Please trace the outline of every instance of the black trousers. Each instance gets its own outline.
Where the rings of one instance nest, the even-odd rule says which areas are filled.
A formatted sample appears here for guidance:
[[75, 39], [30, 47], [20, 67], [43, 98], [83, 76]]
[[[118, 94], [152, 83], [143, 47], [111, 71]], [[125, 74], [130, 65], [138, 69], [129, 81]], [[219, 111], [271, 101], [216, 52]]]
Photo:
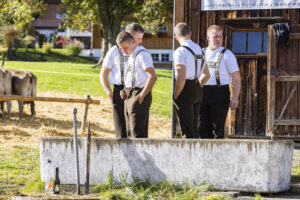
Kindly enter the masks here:
[[127, 96], [124, 103], [125, 107], [125, 113], [126, 129], [127, 135], [128, 137], [141, 138], [147, 138], [148, 136], [148, 132], [149, 116], [150, 108], [152, 101], [152, 96], [151, 92], [145, 97], [141, 105], [139, 102], [139, 95], [142, 90], [141, 88], [126, 88], [125, 91]]
[[200, 110], [200, 115], [199, 134], [201, 138], [224, 138], [224, 127], [229, 107], [230, 101], [230, 93], [228, 84], [223, 86], [205, 86], [201, 89], [203, 89], [203, 99], [201, 103]]
[[201, 100], [202, 96], [202, 92], [200, 84], [197, 80], [186, 80], [185, 86], [184, 87], [182, 91], [176, 100], [174, 100], [175, 104], [175, 108], [179, 121], [181, 128], [182, 134], [187, 136], [185, 137], [188, 138], [199, 138], [198, 125], [198, 118]]
[[126, 131], [126, 127], [124, 111], [124, 101], [120, 96], [120, 92], [123, 88], [124, 90], [124, 85], [114, 85], [113, 92], [113, 114], [114, 122], [116, 133], [116, 137], [118, 138], [123, 137], [121, 138], [126, 138], [127, 136]]

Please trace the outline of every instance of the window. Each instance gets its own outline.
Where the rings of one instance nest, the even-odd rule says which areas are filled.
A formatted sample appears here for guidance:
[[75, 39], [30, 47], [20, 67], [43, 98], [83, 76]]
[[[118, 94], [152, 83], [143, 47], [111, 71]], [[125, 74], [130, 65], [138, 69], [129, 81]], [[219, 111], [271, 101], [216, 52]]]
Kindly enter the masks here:
[[151, 54], [153, 61], [159, 61], [159, 54]]
[[266, 32], [259, 32], [255, 31], [257, 32], [233, 32], [232, 37], [232, 51], [235, 53], [258, 53], [267, 52], [268, 40], [268, 33]]
[[61, 19], [61, 14], [59, 13], [56, 14], [56, 19]]
[[161, 54], [161, 61], [168, 62], [169, 60], [169, 54]]

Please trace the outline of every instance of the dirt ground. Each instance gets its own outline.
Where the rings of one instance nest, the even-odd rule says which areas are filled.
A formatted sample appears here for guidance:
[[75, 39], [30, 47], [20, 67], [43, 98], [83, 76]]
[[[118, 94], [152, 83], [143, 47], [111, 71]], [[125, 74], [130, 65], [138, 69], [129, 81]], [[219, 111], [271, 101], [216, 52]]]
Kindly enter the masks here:
[[[23, 120], [19, 121], [18, 116], [18, 105], [16, 101], [13, 101], [12, 110], [12, 116], [10, 120], [4, 119], [0, 119], [0, 146], [5, 147], [19, 147], [24, 146], [37, 148], [38, 138], [44, 136], [57, 136], [72, 137], [74, 133], [73, 130], [73, 108], [76, 107], [78, 111], [77, 116], [78, 126], [78, 134], [81, 138], [86, 136], [86, 132], [81, 133], [80, 129], [84, 108], [84, 104], [41, 102], [36, 102], [36, 116], [34, 120], [30, 120], [30, 106], [25, 104]], [[114, 138], [115, 136], [112, 113], [112, 105], [108, 98], [98, 97], [91, 97], [100, 100], [100, 105], [89, 105], [88, 121], [90, 122], [91, 126], [92, 137], [99, 137]], [[171, 120], [164, 117], [161, 117], [150, 114], [149, 131], [149, 138], [170, 138]], [[39, 92], [37, 96], [48, 97], [81, 98], [85, 98], [82, 96], [59, 93], [43, 92]]]

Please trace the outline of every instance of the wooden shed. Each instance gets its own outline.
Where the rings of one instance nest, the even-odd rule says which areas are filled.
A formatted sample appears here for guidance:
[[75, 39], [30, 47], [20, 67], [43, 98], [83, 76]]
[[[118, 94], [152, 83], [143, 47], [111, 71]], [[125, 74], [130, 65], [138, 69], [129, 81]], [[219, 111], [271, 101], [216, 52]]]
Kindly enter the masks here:
[[[206, 35], [206, 29], [213, 24], [217, 24], [223, 28], [223, 46], [231, 50], [236, 55], [240, 69], [242, 81], [238, 108], [234, 111], [229, 111], [226, 126], [228, 136], [267, 136], [300, 138], [300, 25], [300, 2], [295, 0], [293, 5], [289, 4], [285, 5], [286, 0], [272, 0], [278, 3], [273, 5], [257, 5], [254, 7], [256, 0], [242, 0], [241, 2], [249, 2], [254, 5], [239, 5], [242, 9], [235, 9], [229, 4], [230, 0], [220, 1], [218, 10], [205, 10], [203, 5], [205, 1], [210, 3], [215, 1], [197, 0], [175, 0], [174, 7], [175, 25], [179, 22], [186, 22], [191, 26], [192, 32], [192, 40], [198, 43], [202, 48], [207, 46]], [[290, 29], [288, 47], [276, 43], [276, 34], [272, 25], [279, 22], [285, 22], [289, 24]]]

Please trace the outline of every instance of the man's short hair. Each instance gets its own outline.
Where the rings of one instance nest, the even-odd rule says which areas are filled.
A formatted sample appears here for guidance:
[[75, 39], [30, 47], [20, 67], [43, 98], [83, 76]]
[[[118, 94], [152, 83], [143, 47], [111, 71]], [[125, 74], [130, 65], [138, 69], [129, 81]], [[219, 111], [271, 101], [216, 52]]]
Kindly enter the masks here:
[[188, 35], [191, 31], [189, 25], [185, 24], [187, 23], [182, 22], [180, 23], [178, 23], [175, 27], [175, 35], [178, 37], [184, 37]]
[[125, 29], [125, 31], [126, 31], [132, 34], [134, 32], [139, 32], [144, 33], [144, 28], [143, 30], [142, 26], [137, 23], [130, 23], [132, 24], [128, 24]]
[[212, 25], [208, 27], [207, 31], [207, 35], [212, 31], [214, 30], [219, 31], [223, 32], [222, 31], [222, 30], [220, 26], [216, 25]]
[[116, 42], [118, 44], [122, 43], [124, 42], [128, 42], [126, 41], [131, 42], [129, 41], [134, 40], [133, 36], [128, 32], [124, 31], [122, 31], [117, 35]]

